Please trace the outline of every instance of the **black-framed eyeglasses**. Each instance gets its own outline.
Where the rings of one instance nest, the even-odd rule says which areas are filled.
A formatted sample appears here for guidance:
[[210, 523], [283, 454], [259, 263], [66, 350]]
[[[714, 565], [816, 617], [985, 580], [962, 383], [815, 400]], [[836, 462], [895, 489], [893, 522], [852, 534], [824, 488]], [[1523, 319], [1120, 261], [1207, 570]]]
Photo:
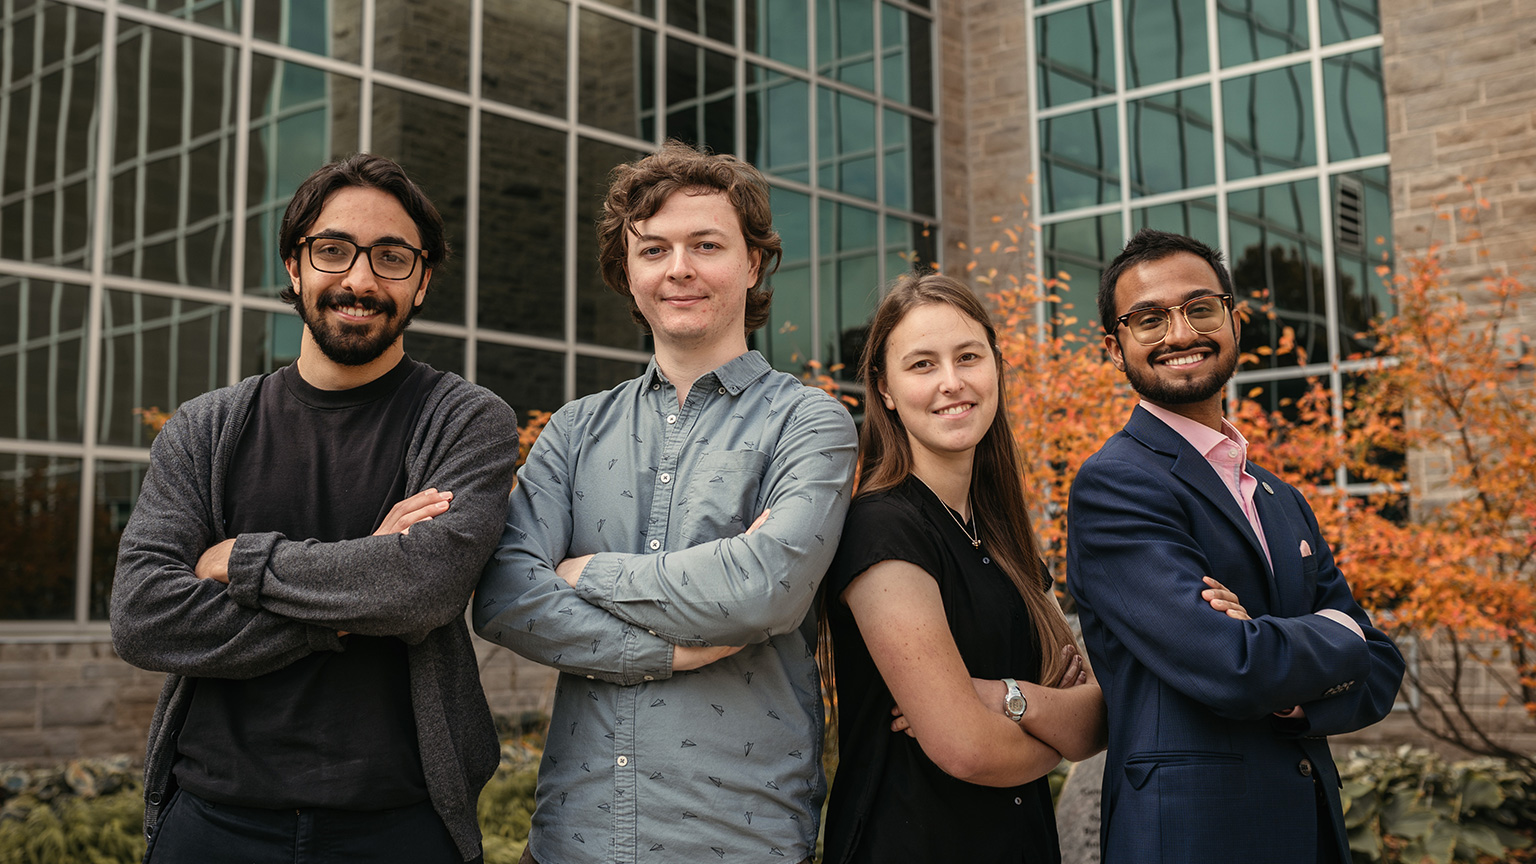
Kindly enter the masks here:
[[346, 273], [352, 268], [358, 255], [366, 253], [372, 271], [379, 278], [389, 280], [401, 280], [409, 278], [414, 272], [418, 258], [424, 256], [424, 250], [404, 244], [377, 244], [370, 246], [362, 246], [342, 238], [318, 235], [299, 237], [299, 243], [307, 245], [311, 265], [318, 271], [329, 273]]
[[1228, 293], [1197, 297], [1172, 307], [1145, 307], [1116, 318], [1117, 324], [1126, 326], [1135, 340], [1142, 345], [1156, 345], [1167, 337], [1174, 311], [1180, 312], [1191, 329], [1198, 334], [1205, 335], [1215, 332], [1224, 324], [1233, 305], [1233, 295]]

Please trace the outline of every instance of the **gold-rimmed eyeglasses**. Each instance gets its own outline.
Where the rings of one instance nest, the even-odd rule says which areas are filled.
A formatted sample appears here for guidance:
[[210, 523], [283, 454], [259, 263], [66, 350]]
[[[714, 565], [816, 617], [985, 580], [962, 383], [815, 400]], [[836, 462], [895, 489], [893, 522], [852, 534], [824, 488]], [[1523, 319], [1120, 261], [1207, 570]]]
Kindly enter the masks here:
[[1138, 309], [1117, 318], [1117, 324], [1126, 326], [1135, 340], [1142, 345], [1155, 345], [1166, 339], [1175, 310], [1180, 312], [1191, 330], [1203, 336], [1216, 332], [1225, 322], [1233, 302], [1233, 295], [1228, 293], [1198, 297], [1171, 307], [1149, 307]]
[[311, 265], [318, 271], [329, 273], [344, 273], [351, 270], [359, 254], [366, 254], [373, 273], [379, 278], [396, 281], [409, 278], [414, 272], [418, 258], [424, 254], [424, 250], [404, 244], [377, 244], [370, 246], [363, 246], [342, 238], [314, 235], [299, 238], [300, 243], [307, 245]]

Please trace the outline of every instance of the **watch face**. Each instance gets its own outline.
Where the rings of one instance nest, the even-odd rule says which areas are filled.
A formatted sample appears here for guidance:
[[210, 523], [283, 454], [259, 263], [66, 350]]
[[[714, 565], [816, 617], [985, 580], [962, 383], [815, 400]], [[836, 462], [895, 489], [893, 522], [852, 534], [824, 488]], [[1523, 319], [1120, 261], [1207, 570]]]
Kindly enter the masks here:
[[1006, 707], [1009, 712], [1014, 715], [1021, 715], [1025, 709], [1025, 701], [1021, 694], [1014, 693], [1009, 695], [1006, 702]]

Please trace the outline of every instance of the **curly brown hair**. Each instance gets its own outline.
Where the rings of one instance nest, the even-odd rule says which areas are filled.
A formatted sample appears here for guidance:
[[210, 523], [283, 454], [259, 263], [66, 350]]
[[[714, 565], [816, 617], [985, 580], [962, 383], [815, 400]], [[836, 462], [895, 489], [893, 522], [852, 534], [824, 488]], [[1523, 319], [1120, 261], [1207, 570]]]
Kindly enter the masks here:
[[782, 241], [772, 226], [769, 188], [763, 175], [755, 167], [733, 155], [707, 153], [671, 139], [658, 152], [612, 169], [610, 184], [598, 223], [599, 263], [603, 279], [610, 288], [628, 300], [633, 319], [649, 334], [651, 329], [632, 296], [626, 268], [629, 237], [636, 234], [635, 223], [654, 216], [674, 192], [698, 194], [723, 193], [733, 205], [740, 218], [742, 232], [749, 249], [758, 253], [758, 279], [746, 294], [745, 330], [749, 334], [767, 323], [773, 290], [765, 284], [782, 259]]

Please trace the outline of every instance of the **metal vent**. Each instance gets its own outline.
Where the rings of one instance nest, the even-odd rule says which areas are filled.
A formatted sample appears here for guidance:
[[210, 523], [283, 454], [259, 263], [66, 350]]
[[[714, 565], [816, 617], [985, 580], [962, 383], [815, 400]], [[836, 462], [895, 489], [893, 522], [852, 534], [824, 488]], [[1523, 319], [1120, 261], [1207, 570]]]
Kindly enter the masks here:
[[1358, 254], [1364, 252], [1364, 236], [1365, 224], [1363, 185], [1355, 178], [1340, 175], [1337, 179], [1337, 193], [1334, 211], [1336, 223], [1336, 243], [1338, 251]]

